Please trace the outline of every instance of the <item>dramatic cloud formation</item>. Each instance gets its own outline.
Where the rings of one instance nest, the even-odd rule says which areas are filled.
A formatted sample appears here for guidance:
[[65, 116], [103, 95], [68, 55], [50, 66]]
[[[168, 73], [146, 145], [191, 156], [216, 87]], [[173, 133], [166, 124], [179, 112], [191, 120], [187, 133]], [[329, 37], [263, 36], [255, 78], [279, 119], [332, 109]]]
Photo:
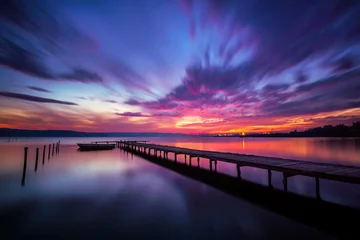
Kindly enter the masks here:
[[[97, 126], [89, 120], [89, 129], [108, 132], [111, 121], [118, 121], [134, 130], [161, 131], [198, 133], [202, 132], [283, 131], [313, 127], [325, 124], [350, 123], [360, 117], [360, 21], [360, 2], [336, 0], [257, 1], [249, 0], [236, 1], [232, 0], [172, 0], [116, 1], [112, 0], [84, 2], [80, 1], [30, 1], [16, 0], [6, 2], [0, 12], [0, 74], [5, 81], [0, 84], [1, 96], [14, 99], [0, 105], [0, 109], [21, 109], [17, 99], [28, 101], [67, 104], [75, 117], [80, 108], [100, 121]], [[66, 102], [28, 95], [28, 91], [36, 91], [40, 94], [52, 94], [55, 99], [77, 99], [77, 110], [72, 109], [73, 102]], [[37, 128], [33, 121], [25, 122], [19, 118], [16, 127], [22, 124], [28, 128]], [[1, 119], [12, 119], [15, 127], [16, 120], [12, 113], [6, 111]], [[29, 86], [21, 93], [16, 93], [16, 85]], [[52, 85], [45, 88], [39, 87], [45, 80]], [[68, 122], [82, 128], [86, 126], [75, 124], [75, 120]], [[52, 108], [43, 109], [49, 116]], [[49, 119], [48, 126], [55, 127]], [[71, 128], [64, 124], [63, 129]]]
[[43, 103], [51, 103], [67, 105], [78, 105], [75, 103], [71, 102], [61, 101], [53, 99], [45, 98], [34, 96], [24, 94], [8, 92], [0, 92], [0, 96], [3, 97], [18, 99], [27, 101]]

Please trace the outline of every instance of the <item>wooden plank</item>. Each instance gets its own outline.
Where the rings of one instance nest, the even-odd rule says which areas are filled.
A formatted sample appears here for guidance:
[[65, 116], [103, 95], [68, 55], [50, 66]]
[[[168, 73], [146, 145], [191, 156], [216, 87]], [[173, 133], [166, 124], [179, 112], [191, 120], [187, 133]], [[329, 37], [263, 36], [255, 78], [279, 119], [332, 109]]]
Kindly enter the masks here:
[[346, 171], [342, 171], [331, 173], [333, 175], [348, 177], [360, 178], [360, 169], [358, 169], [352, 168], [354, 169], [350, 169]]
[[306, 162], [306, 163], [287, 166], [287, 168], [294, 170], [298, 170], [302, 171], [324, 173], [337, 170], [340, 167], [323, 164], [319, 164]]

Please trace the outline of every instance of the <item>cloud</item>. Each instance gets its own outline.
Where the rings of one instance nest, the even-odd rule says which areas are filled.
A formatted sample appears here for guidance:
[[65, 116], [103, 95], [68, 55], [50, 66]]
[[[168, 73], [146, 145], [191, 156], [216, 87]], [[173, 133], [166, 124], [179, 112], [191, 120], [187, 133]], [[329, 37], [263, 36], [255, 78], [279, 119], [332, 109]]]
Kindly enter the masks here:
[[0, 65], [6, 66], [15, 70], [29, 75], [46, 79], [54, 79], [54, 77], [45, 66], [41, 63], [40, 56], [37, 49], [32, 46], [26, 47], [28, 48], [23, 47], [9, 39], [5, 36], [1, 35], [2, 31], [0, 31], [0, 52], [3, 54], [0, 54]]
[[[197, 19], [196, 25], [201, 27], [203, 32], [213, 29], [217, 32], [219, 39], [213, 38], [208, 40], [213, 47], [212, 51], [213, 55], [223, 61], [224, 65], [228, 67], [232, 64], [242, 65], [243, 71], [250, 81], [258, 80], [266, 76], [275, 75], [305, 62], [318, 58], [327, 53], [339, 54], [357, 44], [360, 39], [360, 35], [352, 34], [360, 29], [357, 17], [360, 12], [360, 1], [325, 1], [321, 0], [292, 2], [284, 0], [274, 2], [265, 0], [260, 0], [255, 4], [250, 0], [246, 0], [239, 2], [228, 0], [219, 1], [211, 0], [209, 1], [197, 1], [198, 4], [187, 4], [186, 14], [193, 13], [189, 16], [190, 20]], [[249, 49], [251, 50], [248, 58], [239, 62], [237, 58], [249, 53]]]
[[118, 101], [112, 100], [104, 100], [104, 102], [111, 103], [118, 103]]
[[27, 88], [35, 91], [47, 93], [51, 93], [52, 92], [46, 89], [34, 86], [27, 86]]
[[47, 103], [51, 103], [67, 105], [77, 105], [76, 103], [64, 101], [61, 101], [53, 99], [45, 98], [29, 95], [17, 93], [9, 92], [0, 92], [0, 96], [4, 97], [17, 99], [34, 102]]
[[130, 117], [149, 117], [148, 115], [144, 115], [140, 112], [126, 112], [122, 113], [114, 113], [119, 116]]
[[119, 116], [128, 117], [147, 117], [145, 118], [152, 117], [176, 117], [180, 116], [180, 113], [167, 111], [162, 111], [160, 112], [156, 112], [152, 114], [144, 114], [140, 112], [133, 112], [115, 113], [115, 114]]
[[84, 83], [98, 82], [102, 82], [104, 80], [96, 73], [92, 72], [82, 69], [76, 68], [71, 71], [71, 72], [60, 74], [59, 73], [58, 78], [78, 81]]
[[68, 51], [72, 51], [72, 48], [81, 49], [81, 46], [94, 45], [94, 40], [74, 27], [67, 19], [59, 18], [59, 14], [54, 7], [49, 5], [50, 3], [36, 0], [32, 1], [13, 0], [15, 1], [6, 1], [1, 4], [0, 17], [0, 65], [2, 65], [31, 76], [49, 80], [64, 80], [77, 81], [85, 83], [94, 82], [102, 82], [102, 78], [98, 74], [82, 68], [75, 68], [60, 74], [50, 68], [47, 64], [49, 58], [58, 56]]
[[[273, 105], [269, 105], [267, 101], [264, 101], [261, 110], [265, 115], [278, 116], [288, 116], [326, 112], [360, 107], [360, 99], [359, 95], [360, 87], [360, 67], [341, 73], [332, 75], [332, 76], [310, 83], [298, 86], [294, 91], [289, 93], [283, 100], [282, 102], [278, 102]], [[298, 98], [296, 100], [292, 100], [294, 96]]]

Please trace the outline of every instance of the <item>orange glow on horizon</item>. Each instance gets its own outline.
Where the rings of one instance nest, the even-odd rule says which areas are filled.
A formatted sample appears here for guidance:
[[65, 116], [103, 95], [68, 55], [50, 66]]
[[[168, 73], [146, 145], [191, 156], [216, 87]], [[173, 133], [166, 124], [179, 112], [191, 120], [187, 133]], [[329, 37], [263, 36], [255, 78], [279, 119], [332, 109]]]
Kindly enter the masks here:
[[68, 130], [90, 132], [163, 132], [174, 133], [197, 134], [239, 134], [244, 136], [249, 133], [254, 133], [287, 132], [295, 130], [302, 131], [311, 128], [331, 124], [337, 124], [334, 120], [339, 119], [347, 125], [351, 124], [351, 117], [356, 116], [360, 116], [360, 108], [307, 115], [284, 117], [262, 117], [251, 119], [238, 119], [231, 121], [227, 121], [221, 118], [193, 116], [171, 117], [120, 117], [112, 113], [96, 113], [88, 111], [77, 112], [50, 110], [46, 114], [40, 110], [32, 110], [6, 109], [6, 111], [1, 111], [0, 124], [0, 128], [10, 128], [36, 130]]

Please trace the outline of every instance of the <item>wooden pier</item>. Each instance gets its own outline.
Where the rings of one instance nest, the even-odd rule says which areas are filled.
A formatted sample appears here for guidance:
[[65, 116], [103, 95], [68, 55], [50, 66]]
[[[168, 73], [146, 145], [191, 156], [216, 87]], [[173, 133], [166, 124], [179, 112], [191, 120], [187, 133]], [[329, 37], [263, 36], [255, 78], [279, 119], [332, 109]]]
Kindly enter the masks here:
[[319, 179], [325, 179], [350, 183], [360, 184], [360, 167], [348, 166], [337, 164], [324, 163], [304, 161], [295, 160], [271, 157], [267, 157], [223, 152], [200, 150], [153, 144], [134, 141], [119, 141], [117, 143], [118, 147], [150, 156], [154, 156], [169, 160], [169, 153], [173, 155], [174, 162], [177, 162], [177, 155], [184, 155], [186, 165], [193, 167], [192, 162], [193, 158], [197, 160], [197, 167], [200, 167], [200, 158], [205, 159], [209, 162], [209, 171], [217, 171], [217, 162], [223, 162], [232, 163], [236, 166], [238, 178], [241, 178], [241, 167], [253, 167], [268, 170], [268, 183], [269, 187], [272, 187], [271, 178], [272, 171], [282, 172], [283, 178], [284, 191], [288, 191], [287, 182], [287, 178], [297, 175], [307, 176], [315, 178], [316, 188], [316, 194], [317, 198], [320, 198], [320, 188]]

